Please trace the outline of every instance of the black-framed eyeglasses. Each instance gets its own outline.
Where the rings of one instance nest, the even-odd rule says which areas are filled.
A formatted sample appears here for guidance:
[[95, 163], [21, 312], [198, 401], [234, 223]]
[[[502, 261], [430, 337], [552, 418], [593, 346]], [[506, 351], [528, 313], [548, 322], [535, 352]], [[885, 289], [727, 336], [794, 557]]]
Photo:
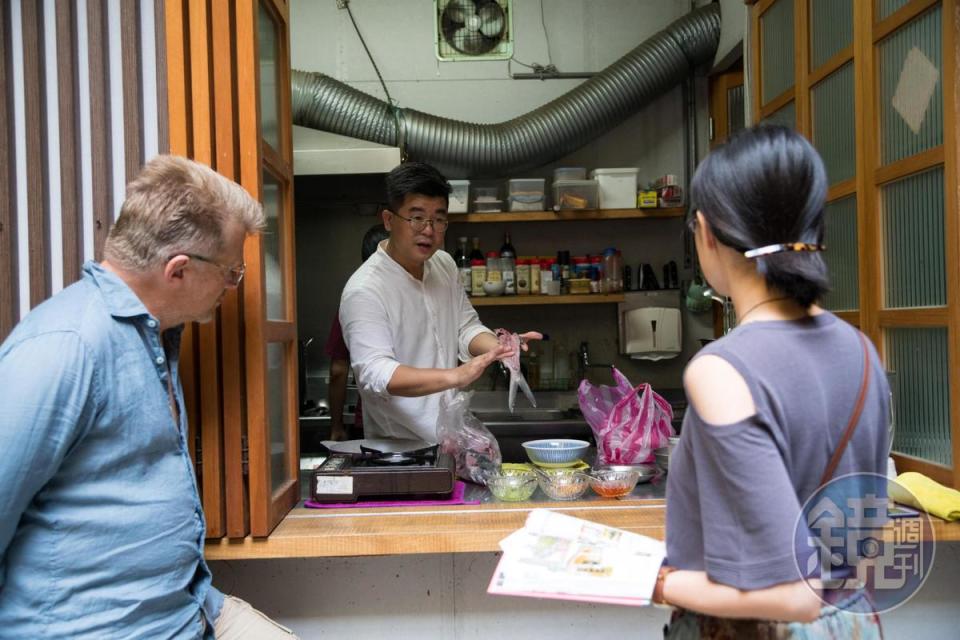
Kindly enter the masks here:
[[206, 257], [197, 254], [183, 253], [187, 257], [213, 265], [219, 268], [224, 275], [225, 282], [231, 286], [237, 286], [242, 280], [244, 276], [246, 267], [245, 263], [235, 267], [228, 266]]
[[415, 232], [419, 232], [424, 230], [428, 224], [436, 231], [442, 233], [447, 229], [449, 222], [446, 218], [439, 218], [430, 219], [419, 216], [415, 216], [408, 218], [395, 212], [391, 211], [392, 214], [401, 219], [407, 221]]

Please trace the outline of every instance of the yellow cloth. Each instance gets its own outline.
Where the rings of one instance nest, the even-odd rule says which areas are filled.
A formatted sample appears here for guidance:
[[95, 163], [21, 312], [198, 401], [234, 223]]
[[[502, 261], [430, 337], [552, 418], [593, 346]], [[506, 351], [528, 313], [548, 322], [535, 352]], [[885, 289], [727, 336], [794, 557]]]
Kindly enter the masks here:
[[899, 475], [894, 482], [889, 483], [889, 496], [897, 502], [921, 509], [931, 514], [949, 521], [960, 520], [960, 491], [942, 485], [922, 474], [915, 472], [906, 472]]

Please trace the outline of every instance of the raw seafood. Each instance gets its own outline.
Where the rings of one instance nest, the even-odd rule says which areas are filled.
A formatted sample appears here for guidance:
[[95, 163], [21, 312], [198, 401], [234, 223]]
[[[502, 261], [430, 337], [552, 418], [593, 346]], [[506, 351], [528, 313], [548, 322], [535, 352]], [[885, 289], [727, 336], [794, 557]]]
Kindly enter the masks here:
[[511, 413], [514, 411], [516, 392], [518, 385], [533, 407], [537, 406], [536, 401], [520, 369], [521, 340], [518, 334], [509, 332], [504, 329], [496, 329], [496, 335], [501, 345], [508, 347], [513, 350], [513, 355], [501, 360], [510, 372], [508, 407]]

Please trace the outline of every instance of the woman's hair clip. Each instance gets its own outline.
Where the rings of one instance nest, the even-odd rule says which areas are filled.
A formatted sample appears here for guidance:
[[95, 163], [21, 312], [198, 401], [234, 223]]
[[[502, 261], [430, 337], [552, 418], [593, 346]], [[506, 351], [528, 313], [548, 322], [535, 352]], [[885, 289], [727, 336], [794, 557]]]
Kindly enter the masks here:
[[791, 251], [796, 252], [804, 251], [813, 252], [826, 250], [826, 246], [822, 244], [794, 242], [796, 243], [786, 243], [769, 245], [745, 251], [743, 255], [747, 258], [755, 258], [772, 254]]

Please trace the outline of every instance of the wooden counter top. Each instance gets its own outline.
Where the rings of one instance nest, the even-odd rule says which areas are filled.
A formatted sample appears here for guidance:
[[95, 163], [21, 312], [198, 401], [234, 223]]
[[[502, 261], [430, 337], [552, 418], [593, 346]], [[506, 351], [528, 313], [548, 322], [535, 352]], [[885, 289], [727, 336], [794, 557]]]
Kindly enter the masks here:
[[384, 555], [499, 551], [498, 542], [523, 525], [530, 510], [536, 508], [547, 508], [599, 523], [662, 539], [664, 530], [665, 504], [662, 499], [635, 499], [631, 500], [603, 500], [576, 502], [541, 502], [517, 504], [499, 503], [440, 507], [317, 509], [296, 508], [288, 514], [268, 538], [255, 538], [208, 540], [205, 549], [206, 559], [213, 560]]
[[[661, 499], [640, 498], [627, 500], [597, 500], [577, 502], [540, 502], [517, 504], [499, 503], [438, 507], [319, 509], [296, 508], [288, 514], [268, 538], [255, 538], [208, 540], [205, 549], [206, 558], [210, 560], [327, 557], [499, 551], [498, 542], [523, 525], [530, 509], [548, 508], [588, 520], [660, 539], [664, 536], [665, 502]], [[938, 542], [960, 541], [960, 522], [950, 523], [933, 517], [936, 538]]]

